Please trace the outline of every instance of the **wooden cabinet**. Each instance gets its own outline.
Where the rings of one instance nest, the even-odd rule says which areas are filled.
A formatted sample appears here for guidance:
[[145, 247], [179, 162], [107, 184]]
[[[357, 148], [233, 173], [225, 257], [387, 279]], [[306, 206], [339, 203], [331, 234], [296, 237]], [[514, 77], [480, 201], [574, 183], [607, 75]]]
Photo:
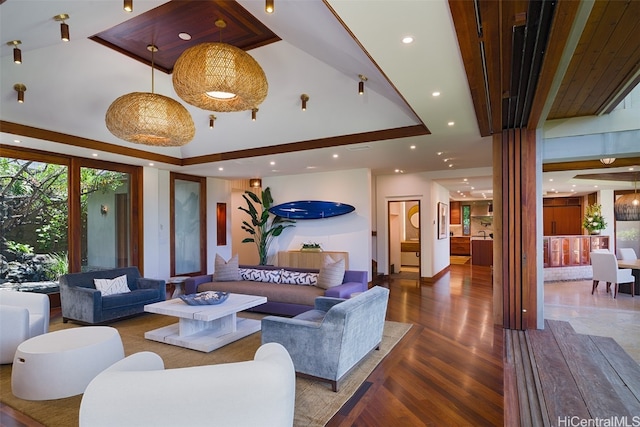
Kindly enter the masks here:
[[457, 201], [450, 201], [450, 224], [457, 225], [461, 224], [461, 202]]
[[588, 265], [590, 264], [590, 252], [597, 249], [609, 249], [609, 236], [597, 236], [575, 235], [573, 236], [547, 236], [543, 237], [543, 263], [544, 267], [558, 267]]
[[460, 255], [467, 256], [471, 254], [470, 241], [470, 237], [450, 237], [450, 255]]
[[489, 266], [493, 265], [493, 239], [483, 239], [481, 240], [475, 239], [471, 241], [471, 265]]
[[317, 252], [299, 251], [282, 251], [278, 253], [278, 266], [285, 267], [301, 268], [320, 269], [323, 265], [324, 260], [327, 255], [329, 255], [336, 261], [343, 259], [345, 260], [345, 269], [349, 269], [348, 260], [348, 252], [322, 251]]
[[580, 198], [571, 197], [569, 198], [545, 198], [543, 201], [543, 236], [559, 236], [578, 235], [582, 234], [582, 207], [580, 202]]

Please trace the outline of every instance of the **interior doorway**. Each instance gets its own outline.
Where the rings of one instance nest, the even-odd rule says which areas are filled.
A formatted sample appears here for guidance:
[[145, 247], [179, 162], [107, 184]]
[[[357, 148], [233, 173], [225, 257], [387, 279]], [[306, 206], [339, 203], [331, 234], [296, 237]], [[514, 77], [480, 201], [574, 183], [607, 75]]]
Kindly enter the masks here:
[[421, 274], [421, 268], [420, 211], [420, 200], [408, 199], [409, 200], [388, 201], [388, 259], [389, 263], [388, 268], [389, 274], [396, 277], [419, 281]]

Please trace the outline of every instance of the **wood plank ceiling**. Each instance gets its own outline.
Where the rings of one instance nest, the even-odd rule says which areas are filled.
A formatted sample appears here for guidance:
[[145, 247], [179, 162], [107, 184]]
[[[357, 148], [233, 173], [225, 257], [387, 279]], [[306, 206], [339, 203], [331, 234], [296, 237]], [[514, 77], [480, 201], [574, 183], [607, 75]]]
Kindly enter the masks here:
[[610, 112], [640, 80], [640, 5], [639, 1], [618, 1], [596, 0], [547, 117], [542, 117], [543, 111], [580, 6], [580, 2], [569, 0], [548, 1], [538, 0], [517, 0], [504, 2], [496, 0], [449, 0], [450, 6], [480, 130], [482, 136], [487, 136], [512, 126], [535, 129], [546, 119], [578, 117]]

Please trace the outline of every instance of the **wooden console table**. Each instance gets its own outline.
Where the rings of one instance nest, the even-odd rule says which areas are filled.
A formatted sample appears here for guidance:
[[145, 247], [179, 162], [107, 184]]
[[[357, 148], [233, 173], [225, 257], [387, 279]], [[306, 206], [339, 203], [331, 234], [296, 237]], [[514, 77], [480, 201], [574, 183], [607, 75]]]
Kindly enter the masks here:
[[349, 269], [348, 262], [348, 252], [324, 251], [317, 252], [307, 251], [280, 251], [278, 254], [278, 266], [285, 267], [302, 268], [319, 269], [323, 266], [323, 262], [326, 255], [329, 255], [336, 261], [343, 259], [345, 260], [345, 269]]

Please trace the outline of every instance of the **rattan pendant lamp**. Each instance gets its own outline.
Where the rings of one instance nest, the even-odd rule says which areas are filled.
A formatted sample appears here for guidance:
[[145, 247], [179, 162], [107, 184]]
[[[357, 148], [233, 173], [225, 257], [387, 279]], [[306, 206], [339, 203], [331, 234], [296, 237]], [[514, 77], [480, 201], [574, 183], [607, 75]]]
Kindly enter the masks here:
[[640, 221], [640, 194], [637, 193], [637, 176], [634, 182], [634, 193], [624, 194], [616, 199], [614, 205], [614, 216], [617, 221]]
[[[208, 42], [191, 47], [184, 51], [175, 63], [173, 71], [173, 85], [176, 92], [181, 99], [190, 104], [205, 110], [219, 112], [231, 112], [251, 110], [263, 102], [267, 95], [268, 85], [265, 73], [256, 60], [243, 50], [231, 45], [220, 42]], [[225, 28], [226, 24], [221, 18], [214, 23], [220, 29]]]
[[171, 98], [154, 93], [154, 84], [153, 71], [154, 67], [153, 56], [154, 52], [158, 50], [156, 46], [150, 45], [146, 48], [151, 51], [152, 64], [152, 86], [151, 93], [135, 92], [124, 95], [116, 99], [107, 110], [105, 119], [107, 127], [111, 133], [117, 137], [130, 142], [154, 146], [183, 146], [192, 140], [195, 134], [195, 128], [194, 123], [189, 113], [183, 105]]

